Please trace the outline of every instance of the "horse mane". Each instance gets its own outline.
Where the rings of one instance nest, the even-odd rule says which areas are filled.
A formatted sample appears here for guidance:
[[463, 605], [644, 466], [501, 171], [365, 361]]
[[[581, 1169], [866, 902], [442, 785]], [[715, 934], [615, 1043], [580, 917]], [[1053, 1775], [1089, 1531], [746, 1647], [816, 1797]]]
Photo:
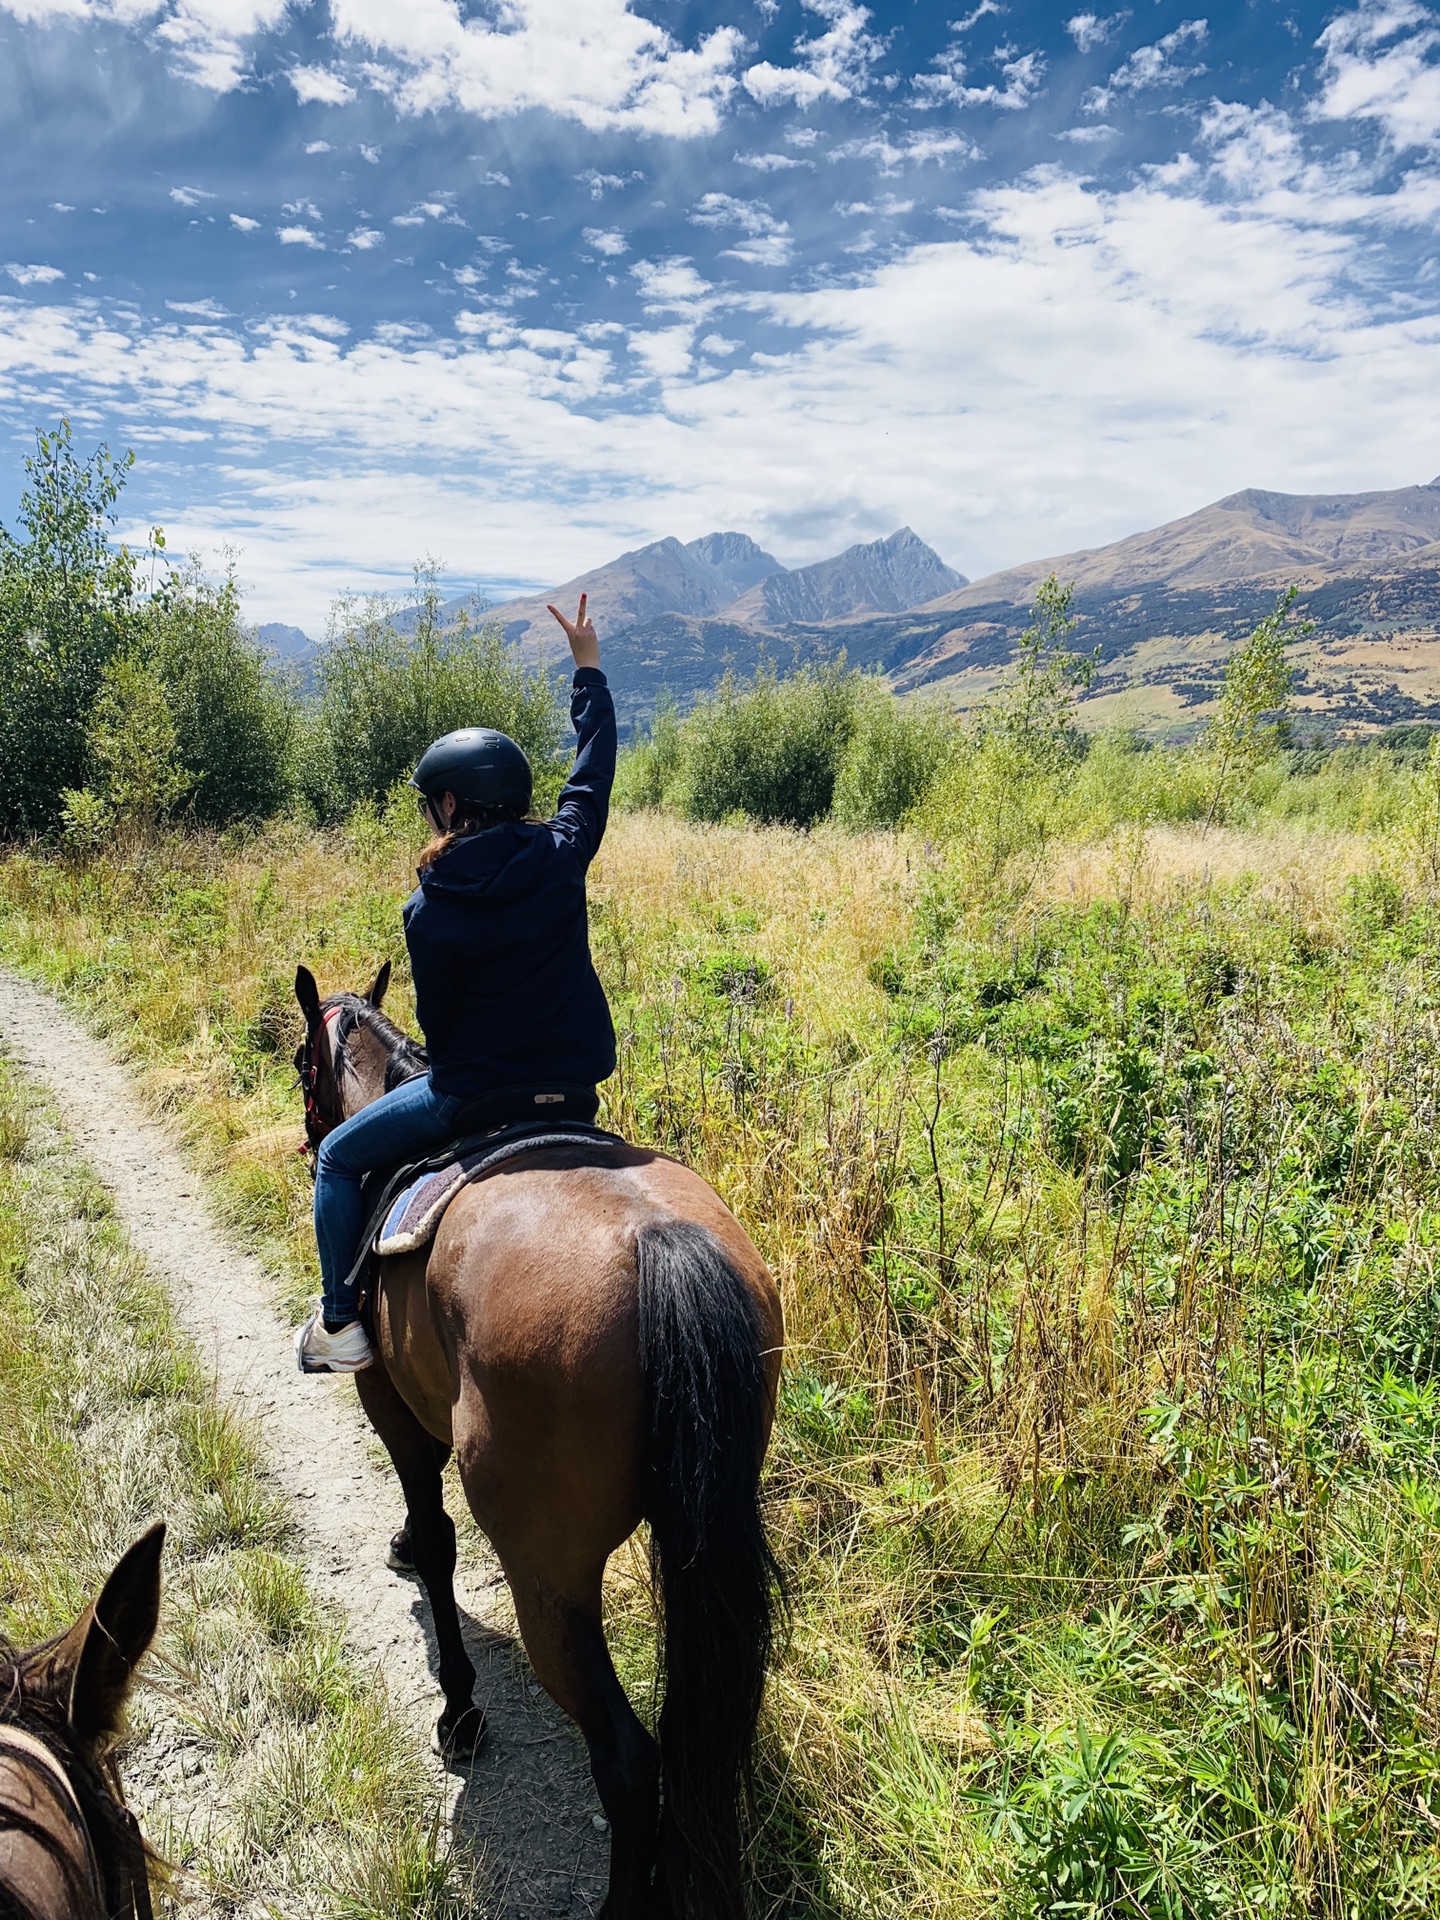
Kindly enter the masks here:
[[343, 1009], [351, 1014], [354, 1024], [362, 1026], [379, 1040], [386, 1052], [385, 1091], [389, 1091], [426, 1071], [430, 1061], [425, 1048], [396, 1025], [380, 1008], [357, 994], [336, 996]]

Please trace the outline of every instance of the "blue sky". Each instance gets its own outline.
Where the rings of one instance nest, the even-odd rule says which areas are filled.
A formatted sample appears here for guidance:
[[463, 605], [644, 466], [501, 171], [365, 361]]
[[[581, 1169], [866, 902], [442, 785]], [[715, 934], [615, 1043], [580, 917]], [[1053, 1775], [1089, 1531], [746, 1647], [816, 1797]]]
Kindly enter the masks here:
[[252, 614], [320, 629], [336, 592], [398, 584], [420, 554], [441, 558], [451, 583], [491, 593], [558, 580], [651, 538], [738, 527], [794, 565], [908, 523], [969, 575], [1151, 526], [1246, 484], [1305, 492], [1404, 485], [1440, 473], [1440, 8], [1404, 0], [1335, 7], [1151, 0], [1095, 12], [1019, 4], [749, 0], [0, 0], [0, 518], [10, 519], [32, 428], [68, 411], [81, 438], [136, 448], [126, 528], [164, 522], [174, 548], [234, 556]]

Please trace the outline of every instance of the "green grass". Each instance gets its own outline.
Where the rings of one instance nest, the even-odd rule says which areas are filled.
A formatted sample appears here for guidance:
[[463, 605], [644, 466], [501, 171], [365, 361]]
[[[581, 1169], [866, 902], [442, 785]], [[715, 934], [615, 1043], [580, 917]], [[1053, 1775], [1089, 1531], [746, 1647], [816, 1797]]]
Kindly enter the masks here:
[[0, 1622], [0, 1633], [25, 1645], [59, 1631], [86, 1605], [125, 1546], [157, 1517], [169, 1522], [161, 1632], [132, 1705], [121, 1765], [145, 1833], [174, 1871], [161, 1911], [210, 1914], [263, 1913], [430, 1919], [470, 1910], [427, 1787], [419, 1783], [411, 1734], [397, 1723], [381, 1690], [347, 1662], [335, 1622], [318, 1608], [293, 1557], [286, 1518], [264, 1481], [249, 1427], [214, 1403], [195, 1357], [177, 1333], [164, 1298], [115, 1225], [107, 1196], [73, 1154], [36, 1089], [0, 1073]]
[[[1435, 1262], [1440, 1223], [1434, 1120], [1440, 909], [1416, 873], [1412, 815], [1332, 785], [1321, 809], [1253, 802], [1239, 829], [1125, 826], [1078, 843], [1026, 842], [1023, 874], [982, 868], [960, 842], [686, 825], [650, 815], [619, 819], [592, 879], [592, 939], [621, 1037], [607, 1118], [695, 1164], [740, 1214], [780, 1277], [792, 1344], [769, 1480], [776, 1537], [795, 1589], [795, 1625], [767, 1706], [756, 1861], [766, 1912], [841, 1916], [1322, 1914], [1364, 1920], [1440, 1909], [1436, 1662], [1440, 1625]], [[414, 849], [410, 822], [371, 813], [323, 838], [281, 826], [247, 839], [179, 838], [127, 857], [64, 864], [17, 853], [0, 871], [0, 948], [86, 1005], [130, 1047], [155, 1099], [177, 1115], [235, 1222], [264, 1245], [295, 1292], [311, 1257], [291, 1074], [289, 978], [303, 956], [327, 986], [358, 983], [393, 953]], [[643, 1586], [627, 1556], [611, 1584], [611, 1620], [631, 1690], [644, 1692], [653, 1642]], [[296, 1611], [259, 1559], [250, 1575], [263, 1618]]]

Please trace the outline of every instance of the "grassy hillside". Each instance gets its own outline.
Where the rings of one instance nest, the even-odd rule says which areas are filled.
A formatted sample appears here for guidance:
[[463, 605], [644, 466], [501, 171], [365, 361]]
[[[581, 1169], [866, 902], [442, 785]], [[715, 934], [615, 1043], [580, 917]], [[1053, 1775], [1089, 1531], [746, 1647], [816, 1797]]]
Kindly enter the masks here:
[[[1436, 903], [1421, 780], [1354, 769], [1270, 784], [1230, 828], [1124, 822], [987, 867], [953, 828], [924, 837], [694, 825], [643, 812], [617, 819], [592, 878], [592, 938], [621, 1037], [607, 1120], [697, 1165], [743, 1218], [780, 1277], [792, 1342], [768, 1484], [778, 1546], [794, 1582], [795, 1626], [767, 1708], [758, 1866], [767, 1911], [817, 1915], [1427, 1913], [1440, 1905], [1436, 1652], [1440, 1644], [1440, 1506], [1436, 1497]], [[392, 955], [416, 845], [410, 814], [361, 811], [344, 830], [163, 837], [126, 854], [13, 853], [0, 868], [0, 950], [69, 993], [138, 1056], [156, 1100], [177, 1112], [239, 1226], [266, 1245], [297, 1302], [313, 1266], [292, 1071], [294, 963], [303, 957], [328, 987], [359, 983]], [[650, 1639], [642, 1590], [617, 1579], [612, 1611], [633, 1684], [643, 1686]]]

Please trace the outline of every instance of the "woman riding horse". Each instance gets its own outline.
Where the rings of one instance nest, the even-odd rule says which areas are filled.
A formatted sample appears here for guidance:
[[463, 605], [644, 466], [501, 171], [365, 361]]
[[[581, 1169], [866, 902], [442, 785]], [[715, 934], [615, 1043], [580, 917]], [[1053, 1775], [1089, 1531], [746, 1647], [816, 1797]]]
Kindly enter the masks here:
[[[491, 729], [463, 728], [432, 744], [411, 781], [436, 836], [421, 854], [419, 883], [403, 914], [419, 1019], [429, 1053], [429, 1073], [394, 1088], [324, 1139], [316, 1158], [314, 1221], [322, 1274], [322, 1300], [295, 1338], [301, 1372], [358, 1371], [374, 1357], [358, 1313], [358, 1292], [350, 1278], [362, 1229], [362, 1179], [375, 1169], [422, 1158], [454, 1137], [460, 1112], [485, 1095], [498, 1115], [517, 1119], [528, 1088], [549, 1084], [568, 1117], [594, 1118], [594, 1086], [615, 1070], [615, 1042], [608, 1006], [589, 953], [584, 878], [604, 834], [616, 757], [615, 709], [599, 661], [598, 639], [582, 594], [575, 622], [549, 608], [565, 630], [575, 664], [571, 715], [579, 737], [574, 766], [551, 822], [527, 820], [532, 794], [531, 767], [517, 743]], [[516, 1111], [504, 1114], [507, 1093]]]
[[[406, 1499], [411, 1558], [432, 1603], [444, 1704], [436, 1742], [457, 1760], [474, 1753], [485, 1733], [453, 1594], [456, 1532], [443, 1506], [442, 1469], [453, 1447], [469, 1507], [502, 1562], [528, 1658], [541, 1685], [582, 1730], [612, 1838], [607, 1920], [744, 1920], [742, 1812], [779, 1596], [779, 1575], [764, 1530], [758, 1487], [773, 1414], [784, 1331], [777, 1288], [747, 1234], [700, 1176], [664, 1156], [612, 1141], [532, 1148], [455, 1193], [428, 1249], [376, 1261], [370, 1303], [374, 1350], [342, 1285], [359, 1253], [361, 1172], [441, 1145], [476, 1089], [503, 1120], [506, 1089], [590, 1087], [615, 1065], [609, 1015], [587, 951], [583, 876], [604, 829], [616, 745], [613, 714], [584, 600], [567, 630], [577, 667], [572, 711], [581, 739], [575, 767], [551, 823], [522, 820], [530, 789], [518, 748], [491, 735], [481, 760], [466, 759], [475, 735], [448, 736], [424, 757], [416, 774], [433, 825], [445, 827], [405, 913], [425, 1054], [380, 1012], [388, 964], [368, 993], [321, 996], [307, 967], [296, 972], [307, 1035], [298, 1053], [309, 1143], [319, 1161], [315, 1207], [326, 1296], [298, 1342], [302, 1367], [354, 1371], [359, 1398], [395, 1464]], [[601, 1614], [607, 1558], [645, 1521], [661, 1615], [663, 1700], [654, 1740], [631, 1708], [610, 1660]]]

